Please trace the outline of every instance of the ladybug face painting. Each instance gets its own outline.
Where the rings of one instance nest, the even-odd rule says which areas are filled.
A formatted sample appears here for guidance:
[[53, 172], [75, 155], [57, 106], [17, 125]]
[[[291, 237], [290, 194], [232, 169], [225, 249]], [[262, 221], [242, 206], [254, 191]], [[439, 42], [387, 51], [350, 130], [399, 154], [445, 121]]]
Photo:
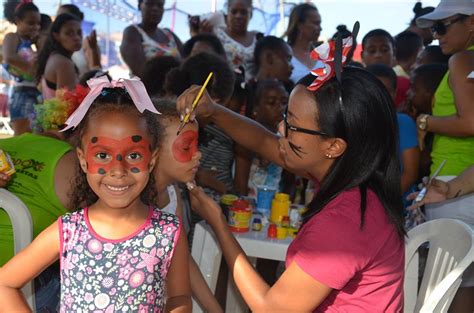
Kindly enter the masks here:
[[148, 140], [139, 135], [135, 135], [118, 140], [110, 138], [104, 136], [92, 137], [87, 146], [86, 153], [87, 171], [91, 174], [99, 174], [104, 175], [114, 168], [119, 166], [135, 174], [143, 171], [147, 171], [151, 159], [152, 153], [150, 144]]

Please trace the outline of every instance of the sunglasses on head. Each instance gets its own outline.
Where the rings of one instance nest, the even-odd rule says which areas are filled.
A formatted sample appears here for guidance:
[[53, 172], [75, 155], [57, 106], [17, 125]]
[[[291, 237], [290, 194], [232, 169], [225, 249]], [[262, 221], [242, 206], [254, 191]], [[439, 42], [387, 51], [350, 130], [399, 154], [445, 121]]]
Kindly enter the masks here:
[[449, 26], [450, 26], [455, 23], [463, 20], [467, 17], [469, 17], [466, 15], [461, 15], [456, 18], [445, 22], [439, 21], [435, 22], [431, 28], [432, 33], [436, 33], [441, 36], [446, 34]]
[[287, 115], [288, 111], [288, 107], [286, 107], [284, 115], [283, 113], [284, 131], [284, 135], [286, 139], [288, 136], [288, 132], [289, 130], [297, 132], [306, 133], [306, 134], [324, 136], [328, 136], [326, 133], [314, 130], [307, 129], [294, 126], [288, 123]]

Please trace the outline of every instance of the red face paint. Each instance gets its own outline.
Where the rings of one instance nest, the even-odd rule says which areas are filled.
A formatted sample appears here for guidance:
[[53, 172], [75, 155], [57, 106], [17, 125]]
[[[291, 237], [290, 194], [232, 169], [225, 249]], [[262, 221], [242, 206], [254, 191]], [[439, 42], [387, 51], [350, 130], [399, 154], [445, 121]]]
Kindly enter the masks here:
[[173, 142], [172, 147], [172, 152], [173, 156], [178, 162], [185, 163], [191, 161], [193, 156], [198, 150], [198, 132], [196, 131], [189, 130], [180, 134], [177, 139]]
[[92, 137], [87, 146], [86, 158], [87, 164], [87, 171], [92, 174], [106, 174], [112, 169], [121, 166], [125, 169], [133, 173], [138, 173], [142, 171], [147, 171], [152, 155], [150, 143], [147, 139], [139, 135], [136, 135], [117, 140], [102, 136]]

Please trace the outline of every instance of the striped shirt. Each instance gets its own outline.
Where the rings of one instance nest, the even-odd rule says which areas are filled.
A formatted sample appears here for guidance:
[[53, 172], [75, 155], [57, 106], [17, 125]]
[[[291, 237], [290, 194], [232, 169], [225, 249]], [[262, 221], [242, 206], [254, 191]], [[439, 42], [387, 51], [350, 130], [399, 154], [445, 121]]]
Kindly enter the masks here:
[[[200, 169], [212, 170], [217, 172], [216, 179], [225, 184], [228, 190], [233, 188], [232, 166], [234, 161], [234, 141], [219, 128], [212, 124], [205, 126], [201, 134], [199, 148], [202, 154], [202, 157], [200, 161]], [[216, 199], [218, 199], [220, 195], [211, 189], [205, 188], [206, 193]]]

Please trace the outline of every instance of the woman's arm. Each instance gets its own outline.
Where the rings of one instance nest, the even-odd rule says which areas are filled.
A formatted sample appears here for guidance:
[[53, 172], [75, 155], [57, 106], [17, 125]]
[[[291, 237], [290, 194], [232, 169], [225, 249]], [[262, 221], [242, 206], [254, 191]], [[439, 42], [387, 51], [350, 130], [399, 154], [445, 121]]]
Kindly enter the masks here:
[[[471, 166], [460, 174], [460, 175], [451, 180], [447, 182], [435, 179], [429, 185], [425, 196], [422, 200], [410, 206], [411, 209], [415, 208], [420, 207], [426, 204], [443, 202], [450, 199], [466, 195], [474, 192], [474, 166]], [[407, 198], [409, 200], [414, 200], [419, 192], [415, 192], [410, 194]]]
[[100, 69], [101, 67], [101, 55], [100, 48], [98, 44], [97, 39], [96, 30], [93, 30], [83, 41], [83, 48], [89, 70], [96, 69]]
[[[285, 166], [283, 160], [279, 152], [278, 136], [254, 121], [217, 104], [211, 99], [206, 90], [201, 99], [194, 112], [198, 118], [211, 120], [236, 142], [246, 148], [259, 154], [265, 159], [269, 160], [281, 166]], [[194, 99], [199, 91], [201, 86], [193, 86], [189, 88], [178, 97], [177, 106], [179, 112], [185, 112], [186, 109], [189, 110]]]
[[331, 288], [317, 281], [304, 271], [294, 262], [288, 267], [272, 288], [260, 277], [251, 264], [240, 246], [230, 231], [219, 206], [203, 192], [202, 188], [188, 184], [191, 194], [199, 204], [196, 210], [212, 227], [218, 240], [224, 256], [238, 288], [244, 299], [251, 311], [258, 312], [312, 312], [331, 292]]
[[0, 312], [31, 312], [20, 290], [27, 282], [32, 280], [46, 268], [59, 258], [59, 235], [58, 222], [55, 222], [37, 236], [35, 240], [27, 247], [14, 256], [10, 261], [0, 268]]
[[459, 176], [458, 176], [447, 183], [448, 189], [446, 193], [446, 198], [449, 199], [462, 196], [474, 192], [474, 165], [462, 172]]
[[401, 154], [401, 160], [403, 164], [403, 169], [401, 177], [401, 188], [403, 194], [408, 191], [411, 186], [417, 182], [418, 176], [419, 170], [418, 172], [420, 157], [420, 151], [418, 147], [412, 147], [414, 148], [405, 149]]
[[454, 55], [449, 61], [449, 84], [454, 96], [454, 100], [456, 108], [456, 114], [454, 115], [443, 117], [429, 116], [427, 120], [427, 131], [442, 135], [453, 137], [467, 137], [474, 136], [474, 107], [473, 103], [474, 95], [474, 79], [468, 79], [467, 77], [474, 69], [474, 51], [465, 51]]
[[123, 36], [122, 43], [120, 47], [120, 52], [123, 59], [129, 68], [132, 74], [141, 77], [141, 76], [145, 62], [145, 57], [143, 49], [141, 40], [141, 36], [134, 26], [129, 26], [123, 31]]
[[191, 312], [192, 304], [189, 271], [189, 258], [188, 245], [184, 228], [182, 225], [180, 233], [175, 249], [166, 280], [167, 288], [166, 292], [167, 296], [166, 307], [166, 312], [180, 313], [183, 312]]
[[235, 161], [235, 168], [234, 187], [235, 191], [240, 195], [247, 196], [248, 192], [248, 184], [250, 173], [251, 166], [252, 162], [251, 152], [241, 146], [237, 144], [234, 149]]

